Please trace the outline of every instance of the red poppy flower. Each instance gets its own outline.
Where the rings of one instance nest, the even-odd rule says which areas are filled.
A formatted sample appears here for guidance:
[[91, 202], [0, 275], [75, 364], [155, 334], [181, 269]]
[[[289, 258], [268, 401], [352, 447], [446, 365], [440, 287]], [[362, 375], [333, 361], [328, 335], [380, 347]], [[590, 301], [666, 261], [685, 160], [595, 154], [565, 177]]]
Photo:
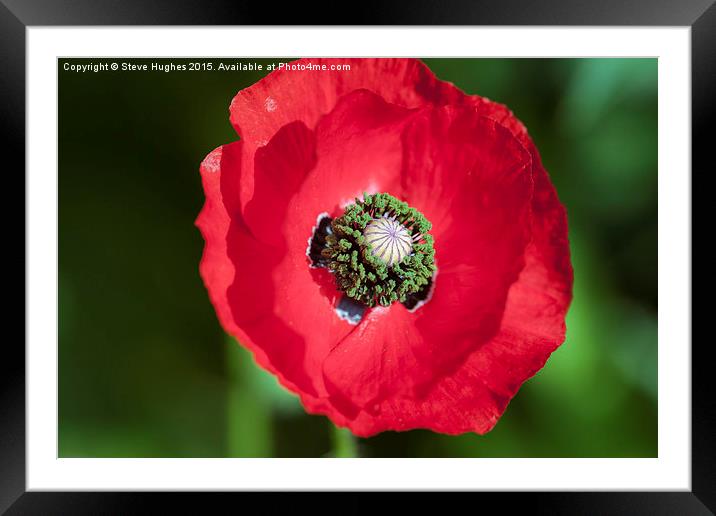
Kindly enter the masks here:
[[[485, 433], [491, 430], [522, 383], [536, 373], [565, 338], [564, 318], [571, 298], [572, 278], [565, 212], [524, 126], [506, 107], [478, 96], [468, 96], [451, 84], [440, 81], [419, 61], [410, 59], [299, 60], [292, 70], [277, 70], [235, 96], [230, 107], [230, 119], [241, 139], [212, 151], [200, 165], [206, 201], [197, 223], [206, 241], [200, 271], [223, 328], [251, 350], [259, 364], [276, 375], [283, 386], [297, 394], [308, 412], [325, 415], [360, 436], [419, 428], [450, 434], [469, 432]], [[350, 64], [350, 70], [331, 71], [333, 64]]]

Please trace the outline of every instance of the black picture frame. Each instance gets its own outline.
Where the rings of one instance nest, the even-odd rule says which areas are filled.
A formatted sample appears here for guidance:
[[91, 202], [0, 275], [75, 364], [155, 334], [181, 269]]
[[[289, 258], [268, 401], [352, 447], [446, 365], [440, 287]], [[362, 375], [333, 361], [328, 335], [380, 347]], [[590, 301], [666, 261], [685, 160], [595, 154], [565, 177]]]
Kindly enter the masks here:
[[[350, 20], [337, 14], [334, 6], [320, 2], [311, 4], [285, 4], [279, 10], [267, 3], [253, 2], [174, 0], [65, 0], [0, 0], [0, 120], [3, 136], [1, 143], [5, 180], [20, 180], [19, 170], [25, 170], [25, 28], [48, 25], [277, 25], [301, 23], [311, 25], [522, 25], [691, 26], [692, 55], [692, 171], [712, 172], [713, 166], [706, 166], [711, 146], [707, 130], [715, 125], [716, 57], [716, 7], [713, 0], [603, 0], [596, 2], [569, 0], [510, 0], [437, 2], [428, 0], [391, 2], [364, 1], [355, 5]], [[502, 511], [524, 505], [532, 507], [534, 512], [553, 514], [713, 514], [716, 510], [716, 405], [708, 355], [709, 341], [692, 341], [692, 492], [512, 493], [478, 495], [499, 502]], [[202, 509], [204, 497], [158, 493], [95, 493], [25, 492], [25, 353], [19, 338], [6, 337], [0, 361], [0, 512], [11, 514], [87, 514], [91, 513], [128, 514], [148, 510], [147, 497], [160, 502], [167, 513], [175, 503], [184, 512]], [[11, 262], [17, 269], [21, 260], [25, 271], [25, 224], [22, 236], [12, 240], [7, 236], [6, 256], [12, 256]], [[374, 505], [370, 498], [351, 494], [343, 506], [346, 512], [363, 512]], [[18, 220], [20, 209], [9, 211], [6, 204], [6, 228], [20, 230]], [[17, 190], [6, 183], [5, 201], [24, 198], [24, 180]], [[281, 503], [272, 497], [271, 508], [281, 513]], [[7, 278], [20, 276], [8, 271]], [[15, 300], [7, 305], [20, 306]]]

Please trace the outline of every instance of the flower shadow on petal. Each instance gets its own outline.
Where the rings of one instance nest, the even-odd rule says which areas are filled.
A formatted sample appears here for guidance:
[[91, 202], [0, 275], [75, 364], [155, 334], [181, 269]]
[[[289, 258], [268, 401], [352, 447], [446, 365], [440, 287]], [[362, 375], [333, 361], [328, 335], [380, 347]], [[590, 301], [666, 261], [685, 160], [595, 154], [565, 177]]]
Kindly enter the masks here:
[[283, 230], [289, 203], [300, 188], [305, 178], [314, 167], [316, 162], [314, 133], [300, 121], [295, 121], [281, 128], [266, 146], [260, 148], [256, 151], [254, 159], [254, 196], [246, 205], [244, 212], [246, 222], [256, 238], [273, 246], [285, 248]]

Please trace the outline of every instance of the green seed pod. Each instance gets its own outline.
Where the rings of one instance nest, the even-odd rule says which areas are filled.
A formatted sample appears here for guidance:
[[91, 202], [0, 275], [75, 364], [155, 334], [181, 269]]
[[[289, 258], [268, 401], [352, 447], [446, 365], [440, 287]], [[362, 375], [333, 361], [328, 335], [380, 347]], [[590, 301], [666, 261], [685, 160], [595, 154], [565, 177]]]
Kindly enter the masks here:
[[388, 266], [392, 266], [399, 263], [412, 252], [413, 242], [410, 234], [407, 229], [393, 218], [383, 217], [373, 220], [368, 224], [363, 233], [366, 243], [370, 245], [372, 254], [381, 260]]

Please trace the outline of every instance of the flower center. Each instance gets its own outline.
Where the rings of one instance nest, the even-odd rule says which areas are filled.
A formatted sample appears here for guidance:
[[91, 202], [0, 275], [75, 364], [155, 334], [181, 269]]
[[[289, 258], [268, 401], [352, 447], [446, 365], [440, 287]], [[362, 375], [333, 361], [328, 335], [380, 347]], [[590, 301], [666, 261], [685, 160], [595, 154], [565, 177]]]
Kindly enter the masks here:
[[427, 233], [431, 230], [431, 223], [416, 209], [386, 193], [370, 195], [364, 194], [363, 199], [347, 206], [343, 214], [330, 222], [330, 231], [326, 231], [325, 244], [320, 253], [322, 261], [335, 276], [337, 287], [353, 300], [368, 307], [379, 305], [388, 306], [395, 302], [400, 302], [411, 308], [427, 296], [436, 269], [434, 258], [433, 237]]
[[412, 250], [413, 241], [409, 231], [400, 223], [394, 218], [385, 215], [368, 223], [363, 233], [366, 243], [371, 246], [371, 252], [373, 256], [378, 258], [388, 266], [392, 266], [402, 261]]

